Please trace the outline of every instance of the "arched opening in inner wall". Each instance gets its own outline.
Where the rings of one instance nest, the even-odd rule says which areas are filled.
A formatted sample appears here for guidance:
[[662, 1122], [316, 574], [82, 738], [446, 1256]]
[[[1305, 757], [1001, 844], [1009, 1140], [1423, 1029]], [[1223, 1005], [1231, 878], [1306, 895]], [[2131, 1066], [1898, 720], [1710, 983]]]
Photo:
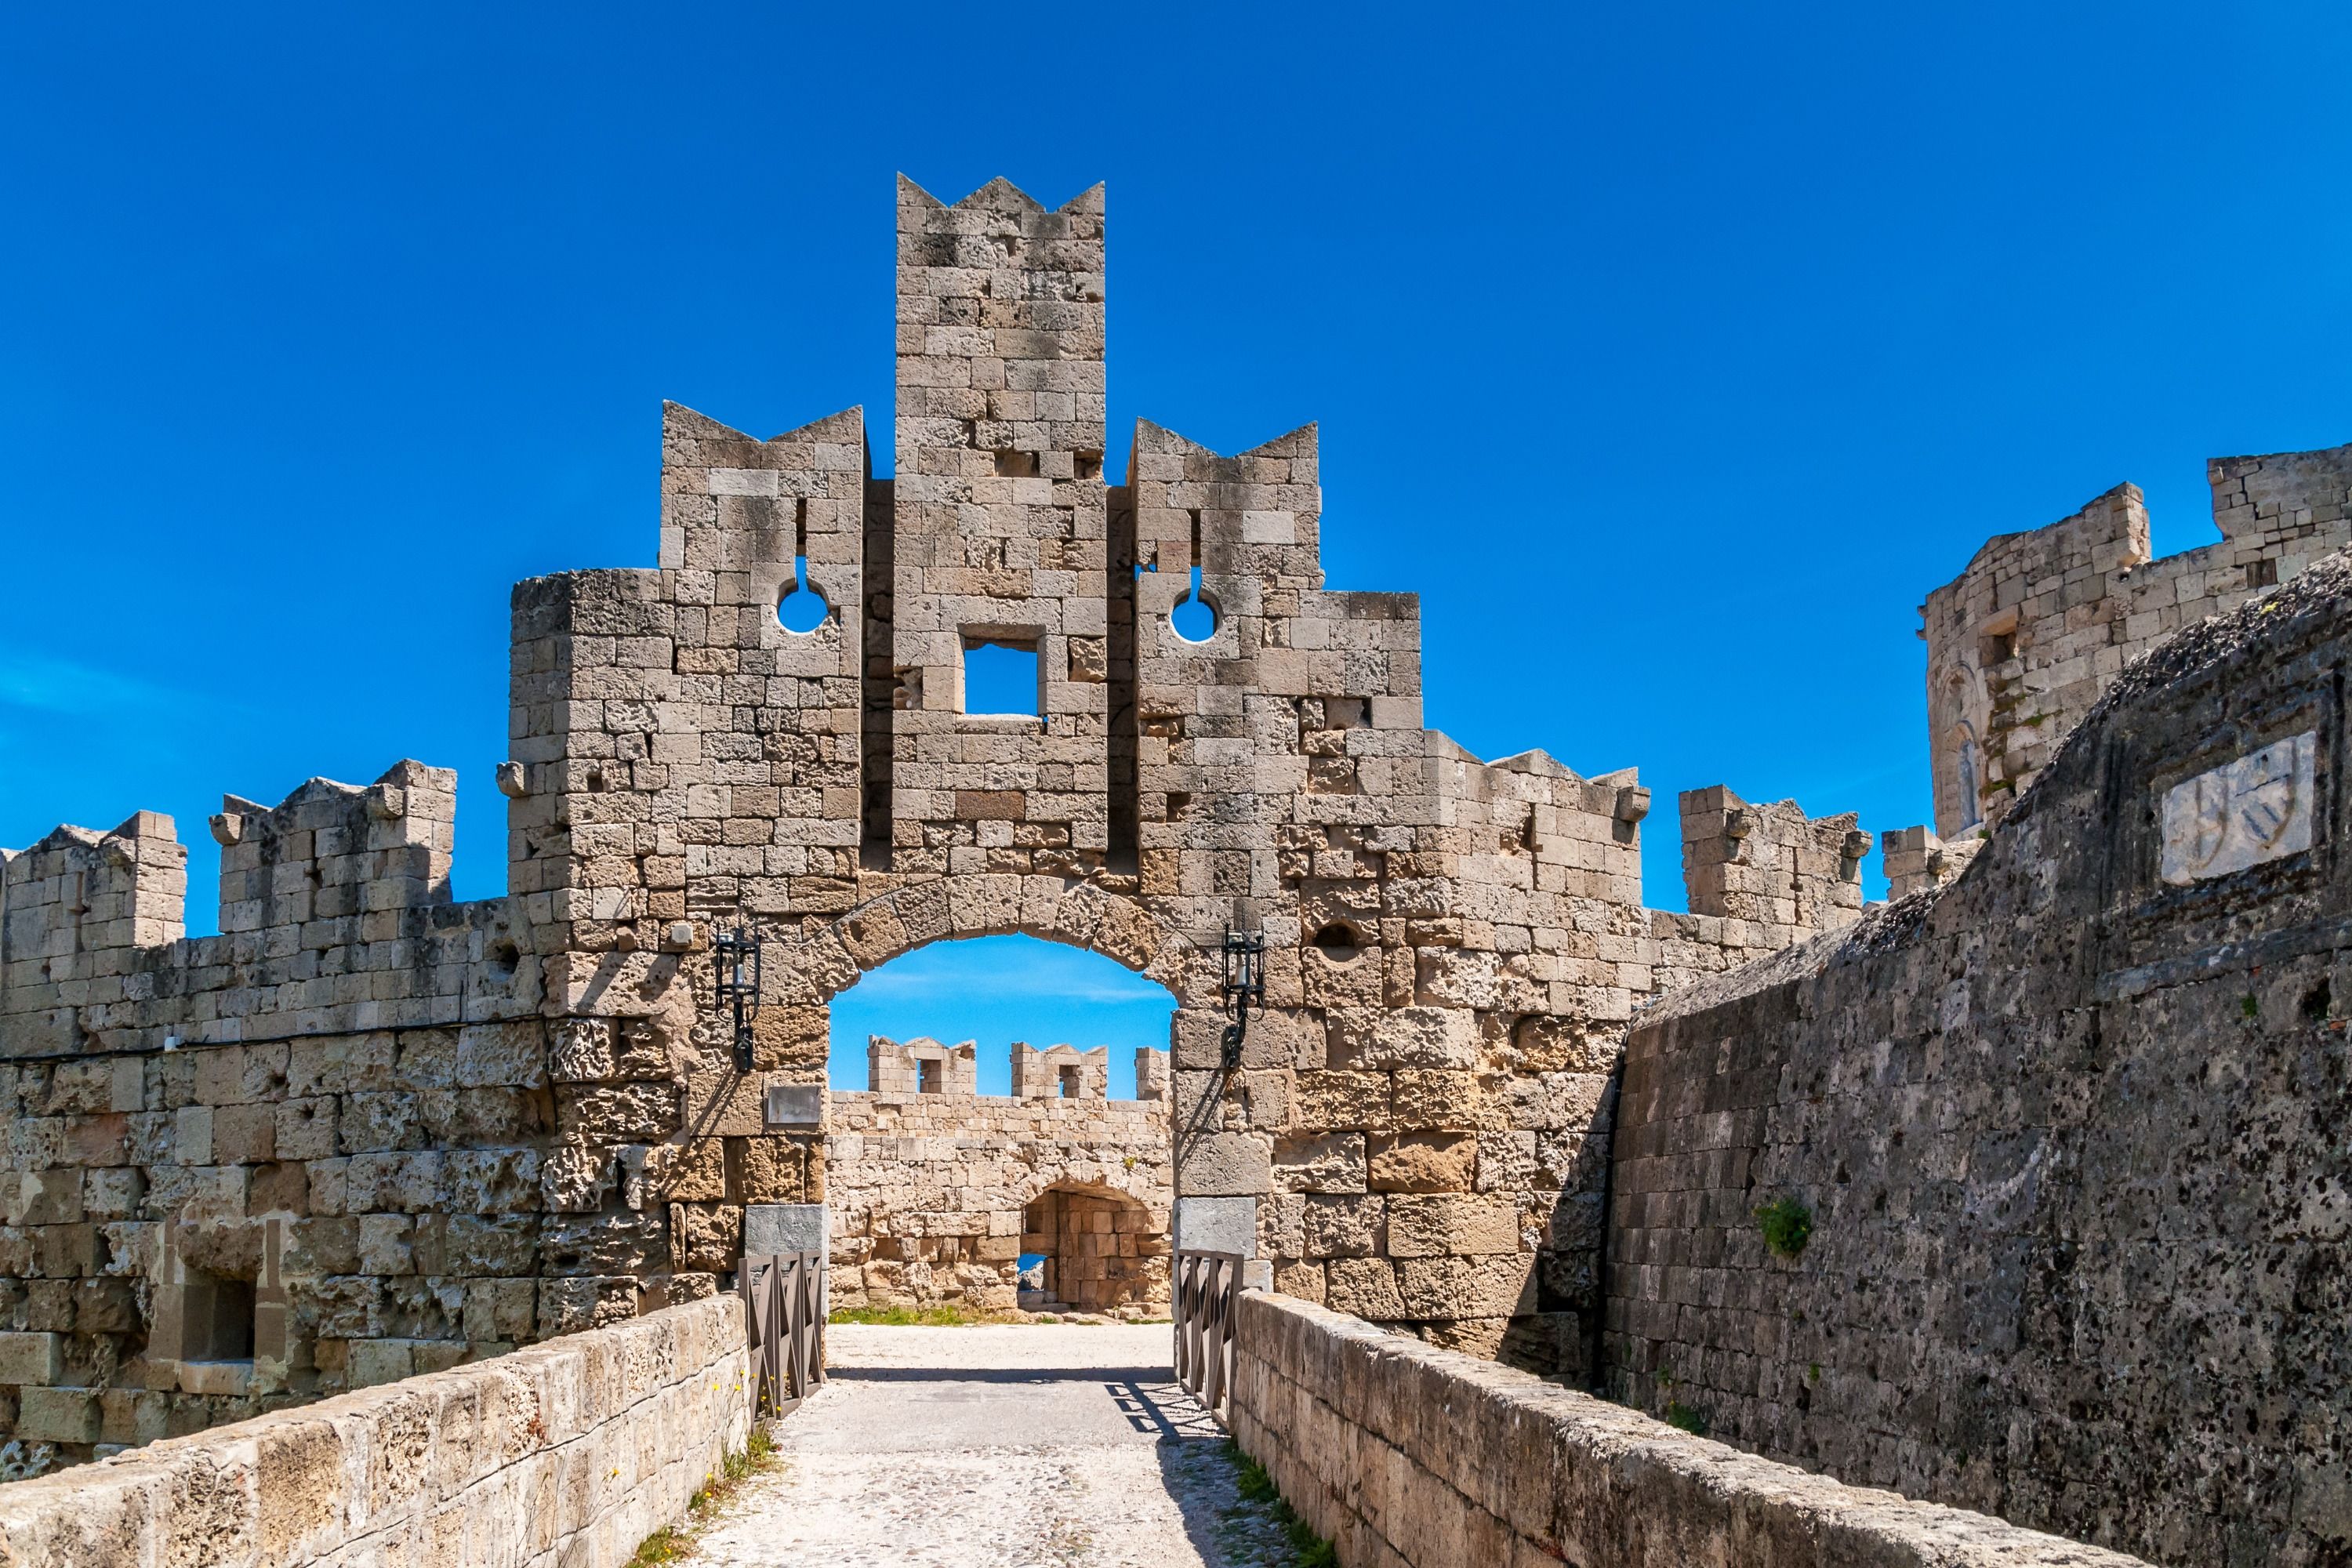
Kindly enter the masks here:
[[1136, 1198], [1115, 1189], [1061, 1183], [1041, 1193], [1024, 1208], [1017, 1305], [1024, 1310], [1059, 1313], [1076, 1311], [1113, 1315], [1164, 1311], [1168, 1302], [1170, 1264], [1165, 1223]]
[[1175, 995], [1103, 953], [1017, 933], [932, 942], [877, 964], [830, 1000], [825, 1199], [834, 1309], [855, 1315], [943, 1309], [976, 1316], [1077, 1312], [1138, 1318], [1168, 1310], [1169, 1236], [1173, 1200], [1167, 1047]]

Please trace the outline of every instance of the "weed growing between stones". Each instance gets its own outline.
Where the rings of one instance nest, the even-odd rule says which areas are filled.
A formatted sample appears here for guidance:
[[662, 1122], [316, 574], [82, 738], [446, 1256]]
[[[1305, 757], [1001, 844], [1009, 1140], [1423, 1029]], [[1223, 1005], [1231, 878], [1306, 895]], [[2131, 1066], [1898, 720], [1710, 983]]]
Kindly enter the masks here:
[[1696, 1436], [1706, 1436], [1711, 1424], [1703, 1412], [1677, 1401], [1669, 1402], [1665, 1416], [1666, 1424]]
[[1285, 1501], [1265, 1468], [1228, 1438], [1224, 1447], [1238, 1470], [1237, 1489], [1244, 1500], [1266, 1505], [1283, 1525], [1294, 1552], [1296, 1568], [1339, 1568], [1334, 1543], [1321, 1537]]
[[719, 1471], [708, 1479], [688, 1500], [688, 1516], [683, 1526], [666, 1526], [646, 1537], [632, 1557], [627, 1568], [655, 1568], [686, 1560], [693, 1551], [696, 1536], [716, 1518], [717, 1510], [733, 1497], [744, 1481], [779, 1463], [772, 1433], [766, 1425], [755, 1423], [742, 1450], [724, 1456]]
[[1812, 1230], [1813, 1218], [1811, 1209], [1794, 1197], [1783, 1197], [1759, 1207], [1755, 1212], [1769, 1249], [1776, 1256], [1794, 1259], [1804, 1250]]

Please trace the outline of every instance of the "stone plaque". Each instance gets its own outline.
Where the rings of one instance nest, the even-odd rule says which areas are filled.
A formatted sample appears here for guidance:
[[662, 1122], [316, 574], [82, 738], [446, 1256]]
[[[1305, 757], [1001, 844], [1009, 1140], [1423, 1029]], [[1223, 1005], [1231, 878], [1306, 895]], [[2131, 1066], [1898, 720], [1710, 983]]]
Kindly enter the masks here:
[[1172, 1246], [1175, 1249], [1233, 1252], [1249, 1258], [1255, 1251], [1256, 1198], [1246, 1196], [1207, 1197], [1189, 1196], [1178, 1198], [1174, 1208]]
[[2316, 731], [2305, 731], [2177, 784], [2167, 792], [2163, 800], [2161, 878], [2177, 886], [2224, 875], [2307, 849], [2313, 842], [2317, 743]]
[[802, 1252], [824, 1252], [827, 1248], [827, 1210], [822, 1203], [790, 1205], [749, 1205], [744, 1211], [741, 1250], [745, 1256], [765, 1256]]
[[765, 1089], [764, 1106], [764, 1123], [769, 1128], [816, 1128], [821, 1124], [823, 1113], [823, 1090], [822, 1086], [772, 1084]]

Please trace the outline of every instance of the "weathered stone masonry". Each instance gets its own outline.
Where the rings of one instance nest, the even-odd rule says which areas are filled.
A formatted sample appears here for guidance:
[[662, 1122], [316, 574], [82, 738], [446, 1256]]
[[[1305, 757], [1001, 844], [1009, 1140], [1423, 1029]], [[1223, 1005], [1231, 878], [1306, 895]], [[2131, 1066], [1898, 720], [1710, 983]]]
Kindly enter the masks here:
[[1927, 647], [1927, 697], [1937, 835], [1950, 840], [2000, 819], [2128, 663], [2179, 630], [2258, 596], [2352, 542], [2352, 446], [2319, 451], [2210, 459], [2207, 469], [2220, 542], [2162, 558], [2153, 557], [2145, 500], [2137, 486], [2122, 484], [2056, 524], [1994, 538], [1979, 550], [1960, 576], [1931, 593], [1920, 609]]
[[[1654, 1412], [1677, 1405], [1755, 1452], [2179, 1564], [2352, 1562], [2352, 1390], [2344, 1352], [2352, 1226], [2352, 889], [2343, 852], [2352, 562], [2339, 554], [2236, 613], [2184, 631], [2126, 672], [2027, 789], [1962, 876], [1837, 934], [1691, 988], [1642, 1016], [1628, 1047], [1616, 1146], [1607, 1339], [1614, 1392]], [[1793, 1258], [1769, 1251], [1755, 1211], [1773, 1201], [1805, 1205], [1812, 1233]]]
[[[1106, 1098], [1107, 1048], [1012, 1047], [1013, 1096], [977, 1095], [971, 1043], [948, 1047], [925, 1038], [900, 1043], [877, 1036], [869, 1040], [870, 1091], [832, 1095], [826, 1151], [835, 1305], [951, 1305], [995, 1312], [1020, 1307], [1018, 1258], [1044, 1254], [1048, 1298], [1085, 1311], [1167, 1312], [1172, 1169], [1167, 1110], [1155, 1092], [1129, 1101]], [[1165, 1053], [1138, 1050], [1139, 1084], [1153, 1089]], [[928, 1080], [919, 1068], [939, 1063]]]
[[[1538, 752], [1486, 764], [1422, 725], [1416, 600], [1323, 586], [1317, 439], [1311, 426], [1230, 458], [1142, 422], [1122, 483], [1104, 472], [1104, 197], [1097, 188], [1051, 212], [1001, 181], [950, 206], [900, 186], [896, 476], [877, 481], [857, 409], [761, 441], [674, 405], [664, 411], [656, 564], [538, 578], [514, 592], [508, 897], [459, 906], [446, 889], [449, 775], [407, 763], [365, 791], [317, 782], [273, 809], [227, 802], [222, 936], [183, 938], [179, 854], [167, 821], [142, 816], [110, 836], [63, 828], [7, 864], [0, 1024], [15, 1196], [0, 1242], [0, 1315], [17, 1427], [79, 1454], [455, 1361], [723, 1288], [741, 1250], [746, 1207], [827, 1200], [824, 1083], [829, 998], [871, 966], [927, 942], [1016, 930], [1108, 952], [1177, 995], [1170, 1078], [1179, 1230], [1249, 1247], [1284, 1289], [1455, 1344], [1572, 1369], [1588, 1359], [1610, 1070], [1637, 1001], [1852, 917], [1859, 902], [1854, 825], [1711, 796], [1693, 809], [1691, 915], [1642, 907], [1637, 838], [1649, 797], [1630, 771], [1584, 779]], [[738, 1073], [711, 996], [710, 933], [743, 923], [765, 936], [767, 987], [751, 1072]], [[1234, 1072], [1221, 1070], [1218, 949], [1229, 924], [1265, 934], [1269, 1002]], [[962, 654], [982, 640], [1034, 648], [1041, 669], [1035, 715], [966, 713]], [[1177, 637], [1168, 618], [1197, 568], [1218, 625], [1204, 642]], [[830, 611], [806, 636], [778, 623], [779, 595], [805, 579]], [[771, 1087], [814, 1091], [816, 1116], [770, 1124]]]

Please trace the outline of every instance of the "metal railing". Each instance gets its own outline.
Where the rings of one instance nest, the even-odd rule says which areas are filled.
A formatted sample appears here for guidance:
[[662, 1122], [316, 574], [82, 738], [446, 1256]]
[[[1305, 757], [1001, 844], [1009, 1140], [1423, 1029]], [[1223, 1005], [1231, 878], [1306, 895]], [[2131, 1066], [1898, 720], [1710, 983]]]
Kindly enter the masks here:
[[1243, 1286], [1244, 1258], [1238, 1253], [1209, 1251], [1178, 1251], [1176, 1255], [1171, 1295], [1175, 1342], [1175, 1370], [1178, 1381], [1207, 1410], [1218, 1413], [1227, 1401], [1232, 1378], [1236, 1308]]
[[742, 1257], [739, 1270], [739, 1289], [745, 1301], [753, 1386], [754, 1418], [789, 1415], [824, 1378], [823, 1339], [826, 1256], [821, 1251]]

